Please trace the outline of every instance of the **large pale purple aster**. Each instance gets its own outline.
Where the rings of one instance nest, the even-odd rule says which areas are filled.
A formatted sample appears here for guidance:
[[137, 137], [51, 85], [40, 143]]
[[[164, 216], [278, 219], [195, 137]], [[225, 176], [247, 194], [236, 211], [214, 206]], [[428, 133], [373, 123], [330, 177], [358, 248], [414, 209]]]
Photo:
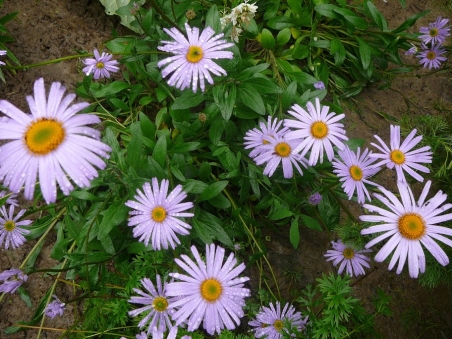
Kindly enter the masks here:
[[99, 80], [97, 79], [104, 78], [110, 78], [110, 72], [115, 72], [119, 71], [119, 66], [118, 68], [119, 62], [116, 60], [112, 60], [113, 55], [103, 52], [100, 56], [97, 49], [94, 49], [94, 58], [87, 58], [82, 62], [87, 66], [83, 68], [83, 72], [87, 75], [93, 74], [94, 79]]
[[392, 257], [389, 264], [389, 271], [393, 268], [398, 260], [399, 262], [396, 273], [400, 275], [408, 257], [408, 265], [409, 273], [412, 278], [418, 278], [419, 272], [424, 273], [426, 263], [423, 249], [421, 245], [425, 246], [437, 261], [444, 266], [449, 263], [449, 259], [444, 251], [434, 240], [440, 241], [447, 245], [452, 247], [452, 241], [442, 235], [452, 236], [452, 229], [438, 225], [438, 224], [452, 219], [452, 214], [441, 214], [452, 208], [450, 203], [440, 206], [447, 200], [447, 195], [439, 191], [434, 197], [425, 201], [431, 185], [431, 181], [427, 181], [419, 198], [416, 202], [410, 187], [403, 183], [397, 183], [401, 200], [391, 192], [382, 187], [378, 188], [384, 194], [373, 194], [381, 202], [385, 208], [367, 204], [363, 206], [367, 211], [377, 213], [373, 215], [363, 215], [359, 218], [364, 221], [379, 224], [362, 230], [361, 234], [367, 234], [382, 233], [369, 242], [365, 247], [369, 248], [382, 241], [389, 238], [385, 245], [381, 248], [375, 257], [375, 261], [382, 262], [392, 253]]
[[370, 268], [369, 267], [370, 258], [362, 253], [367, 253], [372, 251], [368, 249], [360, 250], [356, 250], [350, 246], [346, 246], [340, 239], [337, 242], [333, 241], [331, 243], [334, 250], [328, 250], [324, 256], [328, 258], [327, 261], [333, 261], [333, 265], [336, 266], [340, 264], [338, 271], [338, 274], [340, 274], [345, 270], [348, 275], [352, 277], [365, 274], [364, 267]]
[[28, 280], [28, 276], [22, 271], [19, 269], [10, 269], [3, 271], [0, 275], [0, 281], [4, 281], [3, 282], [0, 286], [0, 292], [3, 293], [11, 293], [11, 294], [15, 293], [20, 286], [25, 282]]
[[424, 44], [430, 43], [433, 45], [439, 44], [443, 44], [447, 36], [449, 36], [450, 27], [445, 27], [449, 21], [449, 19], [445, 19], [441, 17], [437, 17], [435, 22], [430, 23], [428, 27], [421, 27], [420, 30], [421, 35], [419, 37]]
[[261, 147], [268, 144], [274, 144], [278, 137], [282, 137], [282, 134], [288, 130], [286, 129], [280, 129], [283, 121], [276, 118], [269, 116], [267, 123], [259, 122], [259, 128], [254, 128], [248, 131], [247, 132], [244, 138], [245, 142], [244, 141], [245, 149], [253, 148], [249, 154], [252, 159], [266, 150]]
[[183, 190], [181, 185], [176, 186], [168, 195], [169, 180], [165, 179], [162, 180], [160, 187], [157, 178], [152, 178], [152, 185], [146, 182], [143, 186], [144, 193], [138, 189], [134, 200], [127, 201], [125, 205], [133, 209], [130, 213], [129, 226], [134, 227], [133, 232], [134, 237], [138, 238], [147, 246], [152, 237], [152, 246], [154, 250], [168, 249], [168, 244], [173, 250], [180, 242], [176, 234], [187, 235], [191, 226], [178, 218], [183, 217], [192, 217], [194, 213], [183, 212], [193, 207], [193, 202], [180, 202], [188, 196]]
[[166, 77], [171, 74], [168, 80], [168, 84], [182, 90], [191, 86], [193, 91], [196, 92], [198, 87], [198, 79], [201, 92], [205, 90], [205, 79], [212, 85], [214, 82], [210, 73], [219, 76], [226, 75], [226, 71], [211, 59], [233, 59], [233, 52], [223, 50], [234, 45], [221, 38], [223, 37], [223, 33], [215, 35], [215, 31], [211, 27], [206, 27], [199, 35], [199, 29], [195, 27], [191, 28], [188, 24], [185, 24], [188, 39], [180, 33], [177, 29], [173, 28], [163, 30], [176, 41], [163, 41], [164, 46], [159, 46], [158, 49], [175, 55], [159, 61], [158, 66], [163, 67], [162, 72], [162, 77]]
[[135, 304], [140, 304], [145, 306], [128, 312], [130, 316], [135, 317], [142, 313], [147, 313], [139, 323], [138, 326], [141, 330], [144, 326], [148, 326], [147, 332], [148, 336], [154, 330], [160, 333], [165, 332], [167, 328], [171, 328], [172, 326], [169, 310], [170, 301], [166, 294], [166, 289], [167, 283], [162, 281], [160, 275], [156, 274], [156, 289], [150, 279], [146, 278], [142, 279], [141, 283], [146, 291], [134, 288], [134, 292], [140, 296], [132, 296], [129, 302]]
[[397, 181], [406, 182], [404, 172], [406, 172], [415, 179], [421, 182], [424, 180], [422, 176], [413, 170], [420, 171], [424, 173], [429, 173], [430, 171], [426, 166], [420, 165], [423, 163], [432, 163], [432, 153], [430, 150], [430, 146], [426, 146], [413, 150], [414, 147], [422, 140], [422, 136], [415, 137], [417, 131], [416, 129], [412, 130], [402, 143], [400, 139], [400, 126], [390, 125], [390, 148], [378, 135], [373, 135], [379, 142], [380, 144], [370, 143], [382, 153], [377, 153], [369, 154], [369, 157], [379, 159], [381, 160], [372, 166], [386, 166], [391, 169], [395, 168], [397, 175]]
[[26, 96], [32, 114], [26, 114], [7, 101], [0, 99], [0, 111], [6, 114], [10, 119], [5, 122], [0, 121], [0, 140], [11, 140], [3, 145], [0, 150], [0, 178], [5, 186], [16, 194], [25, 185], [24, 196], [32, 200], [38, 175], [42, 195], [47, 203], [52, 203], [56, 201], [57, 193], [57, 183], [64, 194], [68, 195], [74, 188], [67, 177], [71, 178], [75, 184], [81, 187], [90, 187], [90, 181], [99, 175], [95, 166], [103, 170], [106, 165], [101, 157], [108, 158], [108, 154], [111, 150], [109, 146], [100, 141], [100, 132], [86, 125], [101, 123], [97, 116], [90, 114], [75, 114], [90, 105], [86, 102], [71, 104], [75, 97], [75, 93], [64, 96], [66, 88], [57, 82], [53, 82], [46, 100], [44, 81], [41, 77], [34, 83], [34, 96]]
[[249, 322], [248, 325], [255, 327], [250, 331], [254, 332], [256, 338], [277, 339], [283, 338], [283, 332], [285, 335], [284, 337], [296, 336], [284, 325], [288, 322], [290, 323], [292, 329], [295, 329], [300, 332], [305, 329], [308, 319], [308, 315], [303, 319], [300, 312], [296, 312], [294, 307], [287, 302], [281, 311], [281, 308], [280, 302], [276, 301], [276, 309], [272, 303], [270, 303], [270, 307], [262, 307], [260, 311], [256, 316], [256, 319]]
[[314, 167], [318, 162], [322, 163], [325, 151], [329, 162], [334, 158], [333, 144], [341, 151], [345, 146], [343, 142], [348, 139], [345, 135], [344, 125], [338, 122], [346, 116], [343, 114], [337, 115], [334, 112], [328, 113], [329, 109], [327, 106], [321, 106], [319, 98], [316, 98], [315, 106], [310, 102], [307, 103], [307, 112], [297, 104], [292, 106], [288, 113], [295, 117], [297, 120], [289, 119], [284, 120], [284, 126], [293, 129], [285, 135], [286, 140], [300, 139], [304, 140], [292, 151], [295, 153], [300, 153], [303, 157], [307, 152], [311, 151], [309, 158], [309, 165]]
[[188, 274], [172, 273], [169, 275], [180, 281], [168, 283], [167, 288], [167, 295], [180, 298], [170, 305], [177, 311], [171, 316], [178, 326], [186, 322], [188, 331], [196, 331], [202, 322], [205, 330], [211, 335], [221, 332], [225, 327], [229, 330], [233, 329], [240, 323], [240, 319], [244, 314], [242, 309], [245, 303], [244, 298], [250, 295], [250, 290], [243, 287], [243, 283], [250, 279], [246, 277], [237, 277], [246, 268], [243, 263], [236, 266], [237, 261], [232, 252], [223, 264], [225, 252], [223, 248], [212, 245], [206, 245], [206, 261], [202, 260], [195, 246], [190, 247], [196, 262], [184, 255], [174, 261]]
[[0, 207], [0, 247], [5, 241], [5, 249], [8, 249], [10, 246], [14, 249], [21, 246], [26, 240], [24, 236], [25, 235], [31, 232], [23, 227], [29, 225], [33, 222], [30, 220], [26, 220], [18, 221], [23, 215], [26, 211], [25, 209], [21, 210], [14, 218], [14, 210], [15, 206], [11, 205], [8, 212], [5, 206]]
[[421, 46], [422, 49], [416, 57], [420, 58], [420, 64], [425, 68], [431, 69], [435, 67], [435, 69], [440, 67], [442, 62], [447, 60], [447, 58], [441, 55], [446, 54], [446, 50], [442, 46], [438, 44], [439, 45], [433, 45], [429, 47], [422, 45]]

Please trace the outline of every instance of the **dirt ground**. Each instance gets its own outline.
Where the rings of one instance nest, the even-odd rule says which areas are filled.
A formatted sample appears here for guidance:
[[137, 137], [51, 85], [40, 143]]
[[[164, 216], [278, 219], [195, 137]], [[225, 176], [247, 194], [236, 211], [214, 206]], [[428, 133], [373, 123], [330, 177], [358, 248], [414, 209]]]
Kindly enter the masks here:
[[[16, 19], [7, 26], [17, 41], [8, 46], [24, 65], [74, 54], [81, 50], [90, 51], [94, 48], [102, 49], [102, 43], [111, 37], [111, 29], [124, 33], [117, 20], [104, 14], [103, 8], [97, 0], [7, 0], [0, 10], [2, 15], [16, 11], [20, 12]], [[377, 318], [376, 331], [381, 333], [382, 338], [394, 339], [417, 338], [452, 338], [452, 292], [443, 286], [433, 289], [423, 288], [406, 274], [399, 275], [387, 271], [387, 264], [373, 264], [374, 270], [354, 286], [357, 296], [368, 302], [379, 287], [392, 297], [391, 308], [395, 314], [390, 318]], [[357, 99], [362, 103], [364, 122], [353, 112], [347, 111], [348, 137], [359, 137], [371, 142], [374, 134], [378, 133], [383, 137], [389, 133], [388, 123], [373, 111], [382, 111], [398, 117], [403, 113], [420, 114], [437, 113], [434, 109], [434, 104], [440, 101], [451, 107], [452, 93], [448, 72], [430, 77], [397, 79], [392, 86], [412, 100], [415, 105], [408, 106], [399, 93], [390, 90], [380, 91], [370, 85]], [[279, 233], [271, 233], [267, 243], [269, 258], [278, 277], [282, 280], [281, 290], [300, 289], [325, 273], [335, 270], [330, 263], [325, 262], [323, 255], [330, 246], [328, 236], [308, 229], [303, 230], [299, 250], [293, 250], [286, 228]], [[61, 81], [70, 91], [83, 77], [80, 61], [74, 60], [20, 72], [16, 74], [7, 74], [7, 84], [0, 83], [0, 98], [9, 100], [22, 109], [27, 110], [25, 95], [32, 94], [32, 86], [35, 79], [43, 76], [48, 84], [53, 81]], [[412, 29], [416, 30], [441, 14], [438, 4], [423, 0], [407, 1], [407, 9], [402, 11], [397, 0], [388, 0], [387, 4], [380, 0], [375, 0], [376, 5], [383, 11], [392, 28], [396, 27], [412, 14], [434, 7], [433, 11]], [[0, 331], [21, 320], [29, 320], [33, 313], [17, 295], [7, 294], [0, 303]], [[45, 320], [43, 338], [57, 338], [61, 332], [50, 329], [64, 329], [70, 327], [79, 310], [71, 304], [63, 317]], [[0, 249], [0, 271], [19, 266], [34, 244], [29, 242], [15, 251]], [[53, 278], [34, 274], [25, 285], [34, 305], [38, 303], [53, 282]], [[46, 239], [44, 247], [35, 265], [40, 268], [49, 268], [57, 263], [49, 258], [55, 236], [51, 235]], [[302, 272], [301, 282], [291, 282], [285, 278], [287, 265], [300, 268]], [[73, 292], [66, 284], [58, 283], [56, 292], [62, 301], [69, 300], [73, 297]], [[33, 329], [8, 336], [0, 332], [0, 338], [36, 338], [37, 331]], [[357, 206], [350, 206], [359, 213]]]

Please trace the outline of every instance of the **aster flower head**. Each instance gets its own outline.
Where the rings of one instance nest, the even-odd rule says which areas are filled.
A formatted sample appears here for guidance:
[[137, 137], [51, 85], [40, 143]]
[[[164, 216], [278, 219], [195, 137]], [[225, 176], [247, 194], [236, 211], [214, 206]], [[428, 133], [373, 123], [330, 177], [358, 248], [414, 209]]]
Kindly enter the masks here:
[[265, 148], [262, 146], [269, 144], [274, 144], [278, 138], [281, 138], [283, 133], [287, 131], [287, 128], [280, 130], [283, 121], [273, 118], [269, 115], [267, 123], [259, 122], [259, 128], [254, 128], [248, 131], [247, 132], [244, 138], [245, 142], [244, 141], [245, 149], [253, 148], [250, 153], [250, 157], [253, 158], [260, 154], [265, 152]]
[[186, 274], [170, 273], [172, 277], [179, 281], [168, 283], [167, 288], [167, 295], [180, 298], [170, 306], [177, 311], [171, 316], [178, 326], [186, 322], [188, 331], [195, 331], [203, 321], [203, 328], [211, 335], [225, 328], [232, 331], [240, 322], [240, 318], [244, 316], [243, 307], [245, 303], [244, 298], [250, 296], [250, 290], [242, 286], [250, 278], [238, 276], [246, 268], [243, 263], [237, 265], [237, 260], [232, 252], [224, 263], [225, 250], [221, 247], [212, 244], [206, 246], [206, 260], [202, 260], [195, 246], [191, 246], [191, 252], [195, 258], [195, 262], [186, 255], [182, 255], [180, 259], [174, 259]]
[[290, 330], [285, 325], [290, 322], [291, 328], [295, 328], [299, 332], [304, 330], [308, 321], [308, 315], [303, 319], [300, 312], [296, 312], [294, 307], [287, 302], [281, 311], [281, 304], [277, 300], [275, 309], [273, 303], [270, 303], [270, 307], [262, 307], [260, 311], [256, 316], [256, 319], [249, 322], [248, 325], [255, 327], [251, 330], [254, 332], [256, 338], [277, 339], [283, 338], [283, 333], [290, 334]]
[[323, 81], [319, 81], [313, 84], [314, 88], [320, 90], [325, 89], [325, 83], [324, 85]]
[[425, 146], [418, 149], [412, 149], [422, 140], [422, 136], [415, 137], [417, 131], [416, 129], [412, 130], [402, 143], [400, 139], [400, 126], [390, 125], [390, 144], [389, 148], [379, 136], [375, 135], [374, 136], [380, 144], [370, 143], [382, 153], [377, 153], [369, 154], [369, 157], [379, 159], [381, 160], [372, 166], [386, 166], [391, 169], [395, 168], [397, 175], [397, 181], [406, 182], [404, 171], [415, 179], [421, 182], [424, 180], [422, 176], [413, 170], [420, 171], [424, 173], [428, 173], [431, 171], [421, 163], [432, 163], [432, 153], [430, 150], [430, 146]]
[[167, 283], [162, 281], [161, 278], [157, 273], [156, 278], [156, 288], [150, 279], [146, 278], [142, 279], [141, 283], [145, 290], [145, 291], [135, 288], [132, 290], [140, 296], [134, 296], [128, 301], [131, 303], [144, 305], [144, 306], [128, 312], [129, 316], [135, 317], [140, 314], [148, 312], [139, 323], [138, 326], [141, 330], [144, 326], [148, 326], [147, 334], [149, 335], [154, 328], [159, 332], [164, 332], [167, 328], [171, 328], [172, 324], [170, 318], [170, 313], [169, 306], [171, 302], [166, 293]]
[[439, 44], [443, 44], [446, 39], [446, 37], [450, 35], [449, 31], [451, 26], [445, 27], [449, 21], [449, 19], [445, 19], [440, 16], [434, 22], [430, 23], [428, 27], [421, 27], [420, 30], [421, 35], [419, 37], [425, 45], [426, 44], [430, 43], [433, 45]]
[[221, 38], [223, 34], [215, 35], [215, 31], [211, 27], [207, 27], [200, 33], [197, 27], [192, 28], [187, 24], [185, 24], [188, 39], [181, 34], [176, 28], [164, 29], [164, 31], [176, 41], [163, 41], [164, 45], [157, 48], [161, 50], [175, 55], [159, 61], [158, 66], [162, 68], [162, 77], [166, 77], [171, 74], [168, 80], [168, 84], [182, 90], [191, 86], [193, 91], [196, 92], [198, 87], [198, 79], [201, 91], [205, 91], [205, 79], [212, 85], [214, 82], [211, 73], [217, 76], [226, 75], [226, 71], [221, 67], [215, 63], [212, 59], [233, 59], [233, 52], [223, 50], [234, 45]]
[[178, 218], [183, 217], [193, 217], [193, 213], [183, 212], [193, 207], [193, 202], [180, 202], [188, 196], [182, 189], [181, 185], [176, 186], [168, 195], [169, 180], [163, 179], [159, 187], [158, 179], [153, 177], [152, 184], [146, 182], [143, 186], [143, 192], [137, 188], [137, 194], [134, 198], [137, 200], [129, 200], [124, 204], [134, 210], [130, 212], [129, 226], [134, 227], [132, 235], [147, 246], [151, 240], [152, 246], [154, 250], [168, 249], [168, 244], [173, 250], [180, 242], [176, 234], [187, 235], [191, 226]]
[[383, 262], [392, 252], [392, 257], [389, 264], [390, 271], [398, 260], [397, 274], [401, 273], [407, 259], [409, 273], [412, 278], [417, 278], [419, 274], [425, 272], [425, 258], [423, 246], [427, 249], [440, 264], [444, 266], [449, 263], [449, 259], [444, 251], [435, 240], [440, 241], [447, 245], [452, 247], [452, 241], [443, 235], [452, 236], [452, 229], [438, 225], [438, 224], [452, 219], [452, 214], [441, 214], [452, 208], [452, 204], [441, 205], [447, 200], [447, 195], [440, 191], [433, 197], [425, 201], [431, 185], [431, 181], [427, 181], [419, 198], [416, 202], [410, 187], [404, 183], [397, 183], [401, 201], [391, 192], [382, 187], [379, 188], [382, 194], [374, 194], [375, 198], [382, 202], [385, 208], [367, 204], [363, 205], [365, 209], [374, 214], [359, 216], [362, 221], [378, 224], [360, 231], [362, 235], [380, 233], [364, 247], [369, 248], [382, 241], [389, 238], [374, 258], [376, 262]]
[[314, 206], [320, 204], [320, 203], [322, 199], [322, 195], [318, 192], [315, 193], [309, 196], [308, 201], [309, 204]]
[[371, 198], [370, 195], [365, 185], [366, 184], [377, 186], [378, 185], [367, 179], [379, 171], [380, 168], [372, 165], [377, 159], [369, 157], [372, 152], [367, 149], [366, 148], [362, 154], [360, 148], [357, 149], [357, 153], [353, 153], [347, 145], [344, 150], [338, 152], [338, 157], [335, 158], [332, 163], [333, 167], [333, 171], [339, 178], [342, 183], [342, 187], [344, 191], [348, 196], [349, 200], [353, 197], [354, 192], [356, 191], [358, 203], [363, 204], [367, 198], [370, 202]]
[[[7, 53], [7, 51], [5, 50], [0, 50], [0, 56], [8, 54]], [[1, 61], [0, 62], [0, 66], [3, 65], [5, 65], [5, 63]]]
[[424, 68], [428, 68], [429, 70], [433, 68], [439, 68], [442, 62], [447, 60], [447, 58], [441, 55], [446, 54], [446, 50], [442, 46], [438, 44], [439, 45], [433, 45], [429, 47], [425, 46], [426, 45], [421, 45], [422, 50], [416, 57], [420, 58], [420, 63]]
[[360, 250], [356, 250], [350, 246], [346, 246], [340, 239], [337, 242], [333, 241], [331, 243], [334, 250], [328, 250], [324, 256], [329, 259], [326, 261], [333, 261], [333, 264], [335, 267], [339, 264], [338, 274], [340, 274], [345, 270], [350, 277], [357, 276], [365, 274], [364, 267], [370, 268], [369, 264], [370, 260], [364, 253], [372, 252], [368, 249]]
[[0, 199], [5, 197], [5, 196], [9, 194], [8, 198], [7, 199], [5, 203], [6, 204], [12, 205], [16, 207], [18, 207], [19, 206], [17, 198], [17, 194], [11, 192], [9, 193], [8, 192], [3, 190], [4, 191], [0, 191]]
[[344, 125], [339, 122], [346, 116], [343, 114], [337, 115], [333, 112], [328, 113], [329, 109], [327, 106], [321, 106], [318, 98], [315, 99], [315, 106], [310, 102], [307, 103], [307, 111], [296, 104], [292, 106], [288, 113], [295, 117], [297, 120], [289, 119], [284, 120], [284, 126], [294, 129], [285, 135], [286, 140], [300, 139], [304, 140], [292, 151], [295, 153], [300, 153], [303, 157], [307, 152], [311, 151], [309, 158], [309, 166], [315, 166], [318, 162], [322, 163], [325, 151], [329, 162], [334, 158], [333, 144], [341, 151], [345, 146], [343, 142], [348, 139], [345, 135]]
[[[255, 164], [260, 165], [266, 163], [263, 174], [271, 177], [278, 167], [281, 162], [282, 164], [284, 178], [288, 179], [293, 177], [293, 168], [294, 166], [301, 175], [303, 174], [300, 164], [306, 168], [307, 168], [306, 159], [302, 156], [294, 151], [294, 150], [301, 141], [299, 140], [286, 140], [283, 136], [278, 136], [272, 143], [261, 145], [261, 153], [254, 158]], [[284, 128], [282, 133], [283, 135], [288, 128]]]
[[4, 281], [3, 282], [0, 286], [0, 292], [5, 293], [11, 293], [11, 294], [15, 293], [20, 286], [25, 282], [28, 280], [28, 276], [22, 271], [18, 269], [10, 269], [3, 271], [0, 275], [0, 281]]
[[53, 295], [54, 300], [48, 304], [45, 310], [45, 315], [51, 318], [52, 320], [56, 315], [63, 316], [65, 309], [65, 304], [60, 301], [56, 295]]
[[113, 55], [104, 52], [100, 55], [97, 49], [94, 49], [94, 58], [87, 58], [82, 62], [87, 66], [83, 68], [83, 72], [87, 75], [93, 74], [94, 79], [98, 80], [102, 78], [110, 78], [110, 72], [114, 73], [119, 71], [119, 66], [118, 68], [119, 62], [116, 60], [112, 60]]
[[0, 111], [6, 114], [10, 119], [5, 122], [0, 122], [0, 140], [11, 140], [2, 146], [0, 152], [0, 178], [5, 186], [16, 194], [25, 185], [24, 197], [28, 199], [33, 199], [36, 181], [38, 176], [42, 195], [48, 204], [56, 201], [57, 193], [57, 183], [64, 194], [68, 195], [74, 188], [67, 177], [71, 178], [78, 187], [90, 187], [90, 181], [99, 175], [96, 168], [104, 169], [106, 165], [101, 157], [108, 158], [108, 154], [111, 150], [109, 146], [100, 141], [100, 132], [86, 125], [101, 123], [97, 116], [90, 114], [75, 114], [90, 105], [86, 102], [70, 104], [75, 98], [75, 94], [70, 94], [64, 97], [65, 89], [60, 83], [54, 82], [51, 87], [47, 100], [43, 78], [34, 81], [34, 96], [28, 96], [27, 100], [32, 114], [26, 114], [7, 101], [0, 99]]
[[24, 236], [25, 235], [31, 232], [23, 227], [30, 225], [33, 222], [30, 220], [26, 220], [18, 221], [23, 215], [26, 211], [25, 209], [21, 210], [14, 218], [14, 212], [15, 206], [10, 204], [9, 210], [9, 214], [5, 206], [0, 207], [0, 246], [5, 242], [5, 249], [8, 249], [10, 246], [14, 249], [20, 247], [26, 240]]
[[417, 53], [418, 53], [418, 47], [411, 43], [409, 44], [413, 47], [410, 47], [405, 53], [405, 55], [413, 55]]

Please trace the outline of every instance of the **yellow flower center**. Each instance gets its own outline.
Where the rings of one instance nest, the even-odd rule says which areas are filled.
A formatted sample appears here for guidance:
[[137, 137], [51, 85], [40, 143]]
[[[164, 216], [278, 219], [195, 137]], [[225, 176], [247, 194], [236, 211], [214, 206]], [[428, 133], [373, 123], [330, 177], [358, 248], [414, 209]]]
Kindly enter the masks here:
[[96, 64], [96, 68], [101, 69], [103, 69], [105, 66], [106, 65], [102, 62], [97, 62]]
[[7, 220], [5, 224], [4, 223], [4, 228], [7, 232], [11, 232], [15, 229], [16, 225], [12, 220]]
[[221, 285], [219, 281], [213, 278], [209, 279], [207, 279], [202, 282], [200, 289], [201, 295], [206, 301], [211, 302], [215, 302], [221, 295], [223, 290]]
[[287, 157], [289, 156], [291, 152], [291, 148], [290, 145], [285, 142], [279, 142], [275, 147], [275, 151], [278, 156], [283, 157]]
[[439, 30], [436, 28], [432, 28], [429, 33], [429, 34], [431, 37], [435, 37], [439, 34]]
[[59, 145], [64, 141], [65, 135], [65, 131], [61, 123], [54, 120], [46, 119], [40, 119], [33, 122], [25, 133], [24, 140], [25, 138], [25, 143], [29, 150], [36, 155], [44, 155], [49, 153], [58, 148]]
[[347, 248], [343, 250], [343, 254], [346, 259], [352, 259], [355, 255], [355, 253], [353, 249], [351, 248]]
[[426, 54], [426, 58], [429, 60], [434, 60], [436, 57], [436, 53], [432, 51], [430, 51]]
[[282, 321], [278, 319], [273, 323], [274, 328], [278, 331], [281, 331], [283, 329], [284, 325]]
[[167, 214], [165, 209], [163, 207], [159, 206], [158, 206], [154, 208], [151, 213], [151, 218], [156, 222], [163, 222], [165, 219]]
[[187, 62], [188, 61], [192, 63], [198, 63], [203, 57], [203, 51], [201, 47], [197, 46], [190, 46], [190, 47], [186, 55]]
[[354, 165], [349, 168], [350, 177], [351, 176], [353, 180], [357, 181], [361, 181], [363, 177], [363, 173], [360, 167], [355, 165]]
[[157, 297], [153, 300], [152, 304], [153, 308], [157, 311], [159, 312], [163, 312], [167, 310], [168, 306], [168, 302], [166, 298], [162, 297]]
[[416, 213], [408, 213], [401, 216], [398, 221], [398, 228], [401, 235], [406, 238], [412, 240], [418, 240], [422, 238], [426, 232], [426, 226], [422, 216]]
[[316, 121], [318, 122], [314, 122], [311, 126], [311, 135], [315, 138], [319, 139], [323, 139], [328, 133], [328, 127], [325, 123], [321, 121]]
[[399, 150], [395, 150], [390, 153], [390, 160], [394, 162], [395, 164], [400, 165], [404, 163], [405, 161], [405, 157], [404, 153]]

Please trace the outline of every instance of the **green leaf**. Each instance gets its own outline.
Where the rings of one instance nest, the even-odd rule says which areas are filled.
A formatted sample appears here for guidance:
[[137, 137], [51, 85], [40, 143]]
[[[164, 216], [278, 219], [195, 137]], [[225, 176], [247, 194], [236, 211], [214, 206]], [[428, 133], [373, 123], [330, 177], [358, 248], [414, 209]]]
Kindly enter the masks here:
[[290, 231], [289, 233], [290, 237], [290, 241], [294, 248], [295, 249], [297, 249], [300, 241], [300, 236], [298, 222], [298, 218], [294, 218], [291, 223]]
[[162, 133], [158, 139], [152, 154], [153, 159], [159, 164], [162, 168], [165, 167], [167, 151], [167, 144], [166, 135]]
[[221, 31], [221, 26], [220, 17], [221, 17], [219, 13], [216, 5], [212, 5], [206, 15], [206, 21], [205, 25], [211, 27], [216, 33], [220, 33]]
[[192, 91], [185, 91], [181, 96], [177, 97], [172, 106], [171, 105], [171, 109], [176, 110], [178, 110], [190, 108], [197, 106], [204, 101], [204, 98], [202, 94], [193, 93]]
[[258, 76], [258, 77], [251, 78], [245, 81], [244, 80], [244, 84], [249, 84], [259, 92], [259, 93], [264, 94], [283, 93], [283, 90], [275, 83], [271, 80], [269, 78], [265, 77]]
[[280, 46], [284, 46], [287, 42], [288, 43], [291, 37], [291, 32], [289, 28], [284, 28], [284, 29], [279, 32], [278, 32], [276, 40], [276, 45]]
[[294, 21], [290, 18], [285, 16], [274, 16], [267, 22], [267, 26], [270, 28], [277, 30], [281, 30], [285, 28], [290, 28], [295, 26], [295, 25]]
[[338, 8], [340, 8], [336, 6], [331, 4], [321, 4], [314, 7], [315, 11], [321, 15], [330, 18], [336, 18], [340, 17], [335, 13], [334, 9]]
[[338, 13], [344, 17], [346, 21], [350, 22], [352, 24], [357, 28], [364, 30], [367, 29], [367, 21], [363, 18], [357, 16], [353, 11], [343, 8], [335, 7], [337, 8], [333, 8], [334, 12]]
[[407, 20], [394, 30], [393, 29], [392, 33], [399, 33], [404, 31], [408, 28], [414, 25], [417, 20], [422, 17], [426, 15], [431, 11], [429, 10], [427, 10], [422, 12], [414, 15], [407, 19]]
[[262, 63], [255, 66], [249, 67], [246, 68], [242, 71], [235, 77], [237, 81], [242, 81], [246, 80], [255, 76], [255, 74], [260, 73], [267, 69], [270, 65], [271, 64], [266, 63]]
[[346, 57], [346, 51], [344, 46], [342, 43], [339, 38], [335, 37], [331, 40], [331, 47], [330, 52], [333, 56], [334, 54], [335, 62], [336, 66], [340, 66], [344, 61]]
[[288, 217], [293, 216], [293, 212], [287, 209], [281, 209], [283, 210], [278, 210], [270, 215], [269, 218], [271, 220], [280, 220]]
[[130, 125], [131, 139], [129, 144], [127, 148], [127, 161], [129, 165], [137, 171], [139, 170], [141, 165], [142, 145], [142, 134], [141, 127], [139, 122], [135, 122]]
[[261, 115], [265, 115], [265, 106], [263, 101], [259, 93], [256, 88], [251, 85], [243, 83], [239, 85], [239, 89], [238, 93], [240, 99], [244, 105], [250, 108], [257, 113]]
[[370, 48], [368, 44], [366, 44], [363, 40], [356, 37], [357, 40], [359, 44], [359, 52], [361, 60], [362, 65], [365, 70], [369, 67], [371, 61], [371, 57], [372, 53]]
[[322, 48], [330, 48], [330, 41], [328, 40], [312, 40], [309, 42], [309, 46], [313, 47]]
[[112, 95], [116, 94], [121, 91], [126, 89], [129, 88], [129, 84], [119, 81], [115, 81], [111, 83], [103, 86], [102, 86], [100, 90], [93, 92], [94, 97], [97, 98], [101, 98]]
[[306, 215], [300, 214], [302, 215], [300, 215], [305, 225], [309, 228], [315, 230], [322, 231], [322, 229], [318, 221], [315, 219]]
[[386, 19], [384, 17], [381, 13], [376, 7], [371, 0], [366, 0], [364, 4], [365, 9], [368, 14], [373, 20], [377, 25], [381, 31], [387, 31], [388, 28]]
[[365, 139], [355, 138], [351, 138], [344, 143], [349, 146], [349, 147], [352, 151], [356, 152], [358, 147], [360, 147], [364, 146], [365, 142]]
[[154, 140], [155, 136], [156, 128], [154, 124], [144, 113], [140, 112], [139, 114], [139, 118], [141, 129], [142, 134], [146, 137], [152, 140]]
[[212, 145], [217, 146], [220, 141], [224, 131], [224, 124], [222, 120], [214, 120], [210, 127], [209, 132], [209, 137], [212, 144]]
[[293, 49], [292, 50], [292, 57], [295, 59], [302, 59], [306, 58], [309, 54], [310, 53], [309, 48], [308, 46], [300, 44]]
[[116, 201], [109, 205], [109, 206], [106, 210], [102, 212], [103, 217], [99, 227], [97, 238], [101, 240], [109, 234], [112, 229], [120, 224], [126, 220], [127, 220], [129, 209], [125, 204], [129, 197], [125, 197]]
[[237, 93], [237, 89], [235, 84], [231, 84], [229, 87], [229, 91], [226, 90], [227, 87], [223, 85], [214, 86], [212, 91], [215, 103], [220, 110], [222, 116], [225, 121], [229, 120], [232, 114], [236, 101]]
[[169, 150], [170, 153], [184, 153], [196, 150], [196, 149], [200, 148], [201, 144], [200, 142], [186, 142], [176, 145]]
[[262, 31], [261, 36], [261, 43], [264, 48], [268, 50], [272, 50], [275, 46], [275, 40], [272, 33], [267, 29], [265, 27]]
[[229, 181], [225, 180], [223, 181], [219, 181], [211, 184], [207, 186], [204, 190], [199, 196], [196, 201], [199, 203], [200, 202], [211, 199], [222, 192], [224, 188], [228, 185]]

